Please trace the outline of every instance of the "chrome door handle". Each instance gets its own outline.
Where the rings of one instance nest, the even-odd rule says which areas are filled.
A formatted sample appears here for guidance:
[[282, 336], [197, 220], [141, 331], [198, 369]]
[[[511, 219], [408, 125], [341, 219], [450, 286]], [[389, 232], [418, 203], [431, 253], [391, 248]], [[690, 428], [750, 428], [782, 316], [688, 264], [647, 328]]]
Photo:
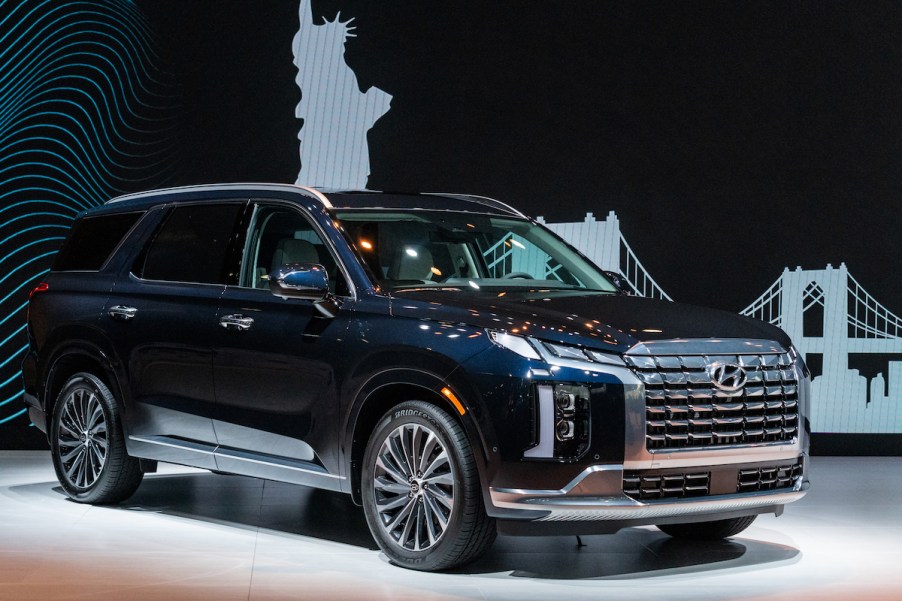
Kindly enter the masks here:
[[218, 323], [223, 327], [229, 329], [244, 330], [248, 330], [252, 325], [254, 321], [253, 318], [247, 317], [240, 314], [233, 314], [221, 317]]
[[120, 305], [112, 306], [108, 311], [108, 315], [114, 319], [126, 321], [131, 319], [137, 314], [137, 309], [138, 308]]

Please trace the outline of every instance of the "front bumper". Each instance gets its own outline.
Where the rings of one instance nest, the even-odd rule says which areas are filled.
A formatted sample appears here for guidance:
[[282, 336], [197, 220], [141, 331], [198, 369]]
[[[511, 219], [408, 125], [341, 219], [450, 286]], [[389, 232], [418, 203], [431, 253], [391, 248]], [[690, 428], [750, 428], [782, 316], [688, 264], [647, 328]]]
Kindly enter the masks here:
[[[555, 369], [532, 381], [538, 392], [538, 423], [554, 423], [553, 407], [541, 405], [543, 389], [548, 399], [555, 383], [580, 383], [590, 387], [591, 443], [584, 453], [571, 459], [553, 457], [549, 450], [542, 451], [542, 441], [553, 435], [536, 427], [539, 452], [505, 458], [491, 476], [485, 490], [487, 512], [499, 520], [500, 531], [513, 534], [608, 533], [629, 526], [710, 521], [767, 513], [781, 514], [785, 504], [801, 499], [808, 487], [807, 474], [809, 380], [800, 359], [794, 360], [791, 368], [779, 367], [788, 350], [763, 340], [704, 340], [661, 341], [647, 357], [662, 357], [660, 370], [670, 382], [659, 393], [668, 395], [662, 405], [656, 397], [650, 405], [645, 383], [627, 366], [597, 364], [586, 370], [583, 365], [556, 359]], [[792, 438], [779, 439], [755, 438], [752, 425], [727, 439], [705, 444], [659, 446], [649, 442], [649, 427], [658, 428], [657, 420], [672, 420], [673, 427], [695, 427], [723, 419], [715, 436], [728, 436], [722, 424], [734, 431], [736, 405], [751, 424], [772, 418], [757, 414], [780, 399], [799, 400]], [[757, 370], [758, 391], [724, 396], [713, 390], [709, 374], [700, 372], [696, 364], [711, 359], [741, 363], [751, 371]], [[791, 385], [778, 391], [761, 387], [761, 381], [777, 389], [774, 377], [779, 372], [780, 386], [785, 379]], [[679, 430], [667, 430], [665, 435], [677, 441]], [[663, 360], [679, 361], [679, 370]], [[684, 361], [683, 353], [695, 359]]]
[[730, 511], [790, 503], [803, 497], [809, 483], [801, 477], [795, 478], [788, 487], [774, 490], [717, 494], [708, 496], [638, 500], [623, 494], [612, 495], [608, 491], [622, 488], [623, 471], [620, 466], [599, 466], [588, 468], [564, 488], [557, 490], [533, 490], [502, 488], [490, 489], [492, 503], [495, 507], [524, 512], [524, 517], [545, 521], [576, 520], [609, 520], [653, 518], [699, 514], [721, 511]]
[[[563, 488], [555, 490], [539, 490], [504, 488], [490, 488], [491, 503], [501, 513], [500, 531], [509, 534], [603, 534], [634, 526], [709, 521], [763, 513], [781, 514], [784, 505], [801, 499], [807, 491], [808, 483], [804, 476], [807, 457], [801, 455], [794, 464], [756, 463], [693, 467], [693, 472], [707, 474], [705, 490], [687, 494], [685, 480], [679, 480], [675, 470], [648, 471], [647, 481], [664, 480], [683, 482], [662, 493], [663, 498], [637, 499], [622, 491], [633, 473], [624, 471], [621, 465], [598, 465], [587, 468]], [[749, 482], [746, 487], [779, 487], [765, 490], [742, 490], [741, 474], [773, 474], [793, 466], [798, 465], [793, 476], [774, 484], [767, 476], [757, 483]], [[648, 494], [657, 494], [658, 490], [650, 490]]]

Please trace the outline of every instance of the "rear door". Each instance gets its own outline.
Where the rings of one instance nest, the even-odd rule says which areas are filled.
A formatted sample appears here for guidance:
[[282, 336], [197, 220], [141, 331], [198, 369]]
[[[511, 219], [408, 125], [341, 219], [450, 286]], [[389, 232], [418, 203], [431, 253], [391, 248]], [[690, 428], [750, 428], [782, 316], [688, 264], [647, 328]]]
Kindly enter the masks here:
[[193, 464], [215, 468], [212, 452], [216, 442], [211, 420], [214, 402], [212, 366], [212, 341], [218, 329], [216, 314], [219, 301], [227, 284], [237, 280], [237, 274], [228, 272], [229, 254], [234, 252], [247, 201], [225, 201], [220, 203], [186, 204], [171, 208], [126, 275], [120, 278], [105, 306], [101, 318], [106, 321], [117, 354], [128, 372], [128, 391], [131, 402], [126, 412], [130, 448], [140, 446], [142, 456]]

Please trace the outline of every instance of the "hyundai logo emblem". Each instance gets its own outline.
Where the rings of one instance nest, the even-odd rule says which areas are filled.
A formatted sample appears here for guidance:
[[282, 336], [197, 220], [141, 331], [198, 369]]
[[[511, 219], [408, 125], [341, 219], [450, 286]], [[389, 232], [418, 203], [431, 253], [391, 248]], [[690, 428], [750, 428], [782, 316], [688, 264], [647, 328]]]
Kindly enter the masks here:
[[736, 363], [714, 362], [707, 368], [714, 386], [719, 389], [726, 392], [735, 392], [742, 389], [747, 381], [747, 375], [744, 369]]

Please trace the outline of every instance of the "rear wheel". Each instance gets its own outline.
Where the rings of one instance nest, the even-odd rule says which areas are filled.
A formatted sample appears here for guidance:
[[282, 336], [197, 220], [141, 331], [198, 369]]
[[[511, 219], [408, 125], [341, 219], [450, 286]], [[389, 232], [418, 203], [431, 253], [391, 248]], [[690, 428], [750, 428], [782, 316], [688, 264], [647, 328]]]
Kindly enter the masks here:
[[460, 425], [445, 411], [428, 403], [412, 401], [400, 404], [383, 417], [370, 438], [364, 458], [362, 478], [362, 495], [367, 521], [377, 543], [391, 561], [404, 567], [420, 570], [440, 570], [462, 565], [475, 559], [493, 542], [496, 533], [494, 521], [485, 514], [477, 468], [470, 443]]
[[69, 378], [57, 399], [52, 418], [50, 437], [54, 468], [62, 487], [72, 499], [79, 502], [103, 504], [123, 501], [134, 493], [143, 478], [138, 459], [128, 456], [120, 422], [119, 407], [109, 388], [99, 379], [88, 373], [78, 373]]
[[741, 532], [750, 526], [757, 516], [754, 515], [715, 521], [681, 524], [658, 525], [657, 528], [669, 535], [676, 538], [691, 540], [719, 540], [733, 536]]

